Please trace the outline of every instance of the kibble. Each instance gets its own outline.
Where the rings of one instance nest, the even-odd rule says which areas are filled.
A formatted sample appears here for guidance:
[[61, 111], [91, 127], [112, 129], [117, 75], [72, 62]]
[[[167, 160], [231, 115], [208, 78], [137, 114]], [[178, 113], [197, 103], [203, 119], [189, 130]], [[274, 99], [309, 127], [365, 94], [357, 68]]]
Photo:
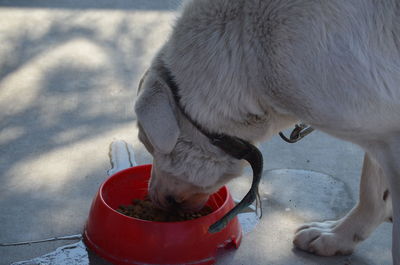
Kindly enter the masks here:
[[143, 199], [145, 200], [134, 199], [130, 205], [122, 205], [116, 210], [119, 212], [127, 216], [128, 216], [144, 220], [162, 222], [174, 222], [192, 220], [210, 214], [213, 210], [208, 206], [203, 207], [200, 211], [196, 212], [184, 212], [180, 210], [170, 211], [165, 211], [157, 207], [147, 198]]

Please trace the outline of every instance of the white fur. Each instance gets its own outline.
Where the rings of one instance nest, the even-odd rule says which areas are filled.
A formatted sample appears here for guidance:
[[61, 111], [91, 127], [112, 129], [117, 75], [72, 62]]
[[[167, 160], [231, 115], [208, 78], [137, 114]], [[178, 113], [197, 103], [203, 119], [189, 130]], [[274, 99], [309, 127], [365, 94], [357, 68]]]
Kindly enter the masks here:
[[[138, 100], [136, 110], [139, 122], [145, 125], [141, 131], [141, 138], [153, 155], [155, 168], [150, 185], [150, 194], [163, 203], [162, 197], [172, 195], [181, 201], [190, 200], [192, 194], [212, 192], [230, 179], [239, 175], [244, 164], [231, 158], [210, 144], [207, 138], [197, 131], [176, 107], [169, 88], [160, 75], [160, 65], [165, 64], [176, 78], [183, 107], [192, 118], [211, 131], [224, 133], [256, 142], [266, 139], [299, 120], [337, 137], [360, 145], [366, 152], [360, 189], [360, 201], [352, 211], [338, 222], [314, 223], [301, 227], [296, 234], [294, 244], [301, 249], [328, 256], [340, 253], [350, 253], [358, 242], [366, 238], [381, 222], [391, 219], [393, 206], [393, 260], [395, 265], [400, 265], [400, 15], [400, 2], [396, 0], [377, 1], [373, 0], [323, 1], [298, 0], [194, 0], [187, 2], [168, 41], [157, 55], [150, 70], [152, 78], [160, 82], [146, 82]], [[174, 120], [163, 126], [146, 119], [155, 114], [155, 120], [171, 119], [171, 110]], [[150, 102], [149, 95], [165, 99], [159, 106], [142, 104]], [[169, 153], [159, 149], [156, 145], [172, 148]]]

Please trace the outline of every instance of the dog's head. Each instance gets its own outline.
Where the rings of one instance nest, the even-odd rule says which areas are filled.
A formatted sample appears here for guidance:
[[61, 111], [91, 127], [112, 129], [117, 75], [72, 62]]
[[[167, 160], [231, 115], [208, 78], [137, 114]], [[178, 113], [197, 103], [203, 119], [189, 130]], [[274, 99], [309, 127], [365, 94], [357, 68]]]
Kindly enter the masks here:
[[163, 208], [179, 207], [184, 210], [198, 210], [207, 202], [209, 196], [234, 177], [239, 176], [245, 163], [231, 157], [210, 143], [209, 139], [194, 127], [181, 113], [172, 95], [171, 89], [163, 76], [156, 67], [152, 67], [141, 80], [139, 90], [139, 95], [135, 105], [139, 131], [139, 139], [153, 156], [153, 166], [149, 188], [149, 195], [153, 202]]

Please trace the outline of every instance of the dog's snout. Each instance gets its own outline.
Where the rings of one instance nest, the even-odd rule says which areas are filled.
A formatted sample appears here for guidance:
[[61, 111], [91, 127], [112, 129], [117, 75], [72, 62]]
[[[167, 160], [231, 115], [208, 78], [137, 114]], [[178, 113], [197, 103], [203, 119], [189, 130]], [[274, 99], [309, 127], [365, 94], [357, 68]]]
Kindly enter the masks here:
[[171, 195], [167, 195], [165, 198], [165, 200], [168, 204], [174, 206], [172, 205], [177, 205], [179, 204], [175, 197]]
[[180, 199], [175, 196], [171, 195], [167, 195], [166, 197], [165, 195], [165, 201], [169, 207], [173, 208], [177, 208], [180, 207], [183, 202], [184, 201]]
[[149, 197], [156, 207], [160, 208], [167, 211], [174, 210], [180, 210], [189, 212], [192, 211], [200, 210], [208, 200], [209, 194], [207, 193], [199, 192], [199, 189], [195, 186], [182, 181], [181, 182], [177, 181], [174, 177], [164, 172], [158, 173], [154, 170], [151, 177], [149, 185]]

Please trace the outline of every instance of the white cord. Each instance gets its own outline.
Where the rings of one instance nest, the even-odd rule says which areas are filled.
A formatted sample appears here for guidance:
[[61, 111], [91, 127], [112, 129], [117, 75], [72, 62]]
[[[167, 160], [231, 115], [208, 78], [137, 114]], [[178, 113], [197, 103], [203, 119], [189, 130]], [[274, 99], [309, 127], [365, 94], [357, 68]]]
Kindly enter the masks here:
[[32, 241], [28, 241], [9, 243], [0, 243], [0, 247], [13, 246], [28, 245], [38, 243], [49, 242], [53, 241], [66, 240], [80, 240], [82, 239], [82, 235], [81, 234], [77, 234], [77, 235], [66, 236], [56, 237], [39, 240]]

